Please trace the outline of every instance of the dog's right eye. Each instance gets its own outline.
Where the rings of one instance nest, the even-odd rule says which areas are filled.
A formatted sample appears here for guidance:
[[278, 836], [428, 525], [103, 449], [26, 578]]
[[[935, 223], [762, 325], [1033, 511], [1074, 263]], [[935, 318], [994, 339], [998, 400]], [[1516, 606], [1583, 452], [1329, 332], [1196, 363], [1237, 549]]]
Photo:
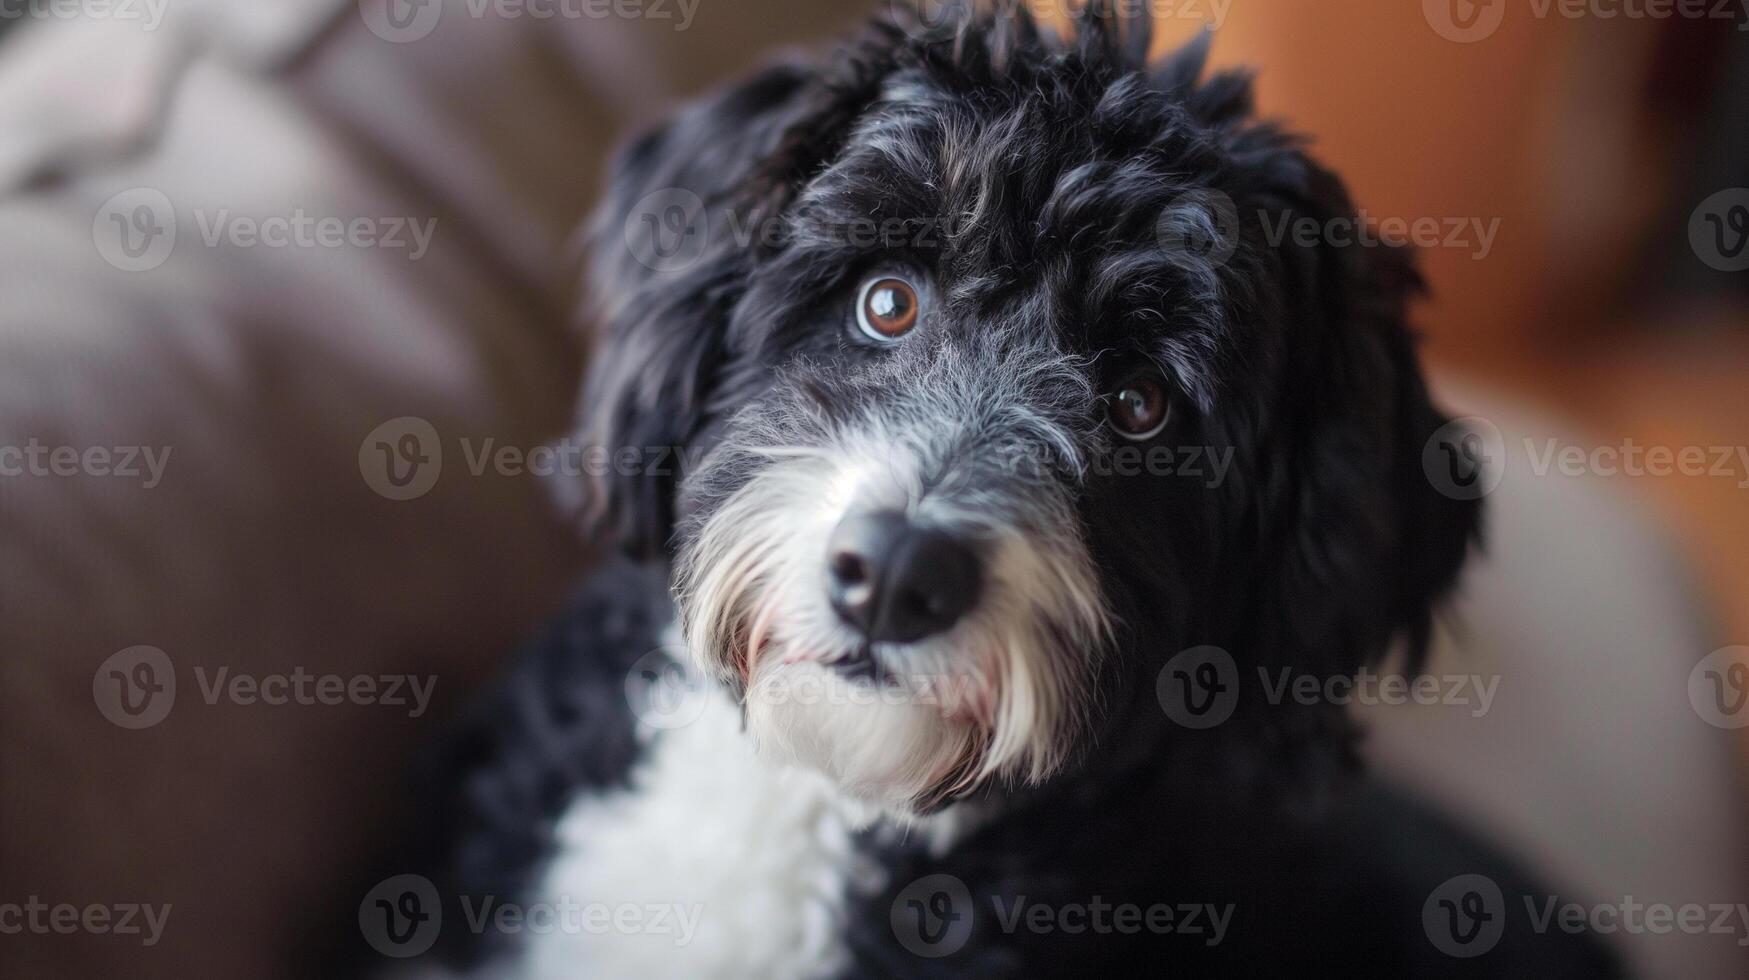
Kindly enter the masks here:
[[857, 306], [857, 323], [862, 332], [872, 339], [885, 343], [896, 341], [914, 329], [921, 317], [922, 303], [918, 289], [910, 282], [900, 277], [885, 275], [867, 279], [859, 291]]

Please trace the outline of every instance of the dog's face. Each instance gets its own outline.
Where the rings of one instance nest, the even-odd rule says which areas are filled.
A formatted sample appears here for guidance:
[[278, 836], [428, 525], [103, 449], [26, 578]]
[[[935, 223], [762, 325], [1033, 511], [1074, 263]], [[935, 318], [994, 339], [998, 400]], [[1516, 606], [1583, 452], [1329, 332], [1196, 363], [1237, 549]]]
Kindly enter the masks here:
[[[1270, 241], [1271, 221], [1352, 216], [1342, 188], [1277, 130], [1250, 122], [1246, 80], [1225, 75], [1200, 83], [1200, 47], [1147, 69], [1147, 30], [1092, 2], [1073, 41], [1044, 37], [1025, 16], [967, 16], [940, 30], [882, 23], [822, 67], [779, 67], [684, 114], [623, 156], [604, 217], [594, 276], [608, 328], [583, 407], [593, 440], [615, 447], [685, 446], [701, 464], [675, 478], [630, 472], [600, 487], [599, 513], [632, 551], [672, 558], [685, 635], [694, 658], [745, 696], [750, 730], [765, 753], [822, 770], [851, 793], [901, 811], [924, 809], [1005, 777], [1041, 782], [1070, 764], [1171, 739], [1153, 692], [1163, 663], [1187, 646], [1218, 644], [1243, 665], [1283, 665], [1318, 676], [1350, 671], [1378, 656], [1398, 631], [1423, 645], [1429, 606], [1454, 576], [1476, 519], [1470, 505], [1440, 497], [1419, 475], [1422, 446], [1444, 420], [1429, 406], [1401, 313], [1416, 276], [1395, 253]], [[1247, 699], [1241, 723], [1287, 727], [1287, 709]]]

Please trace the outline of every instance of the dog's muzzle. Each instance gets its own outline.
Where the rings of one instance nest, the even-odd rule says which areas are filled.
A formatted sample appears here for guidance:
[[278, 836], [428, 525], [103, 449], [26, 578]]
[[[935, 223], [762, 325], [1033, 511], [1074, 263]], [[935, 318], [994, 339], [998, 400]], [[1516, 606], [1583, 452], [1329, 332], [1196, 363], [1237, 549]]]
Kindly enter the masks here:
[[898, 351], [884, 361], [845, 373], [814, 373], [803, 363], [737, 414], [702, 468], [689, 478], [677, 584], [683, 630], [696, 662], [742, 694], [750, 731], [765, 755], [822, 770], [855, 795], [901, 809], [927, 806], [993, 776], [1039, 780], [1060, 765], [1092, 708], [1093, 678], [1110, 631], [1109, 616], [1076, 509], [1083, 460], [1099, 438], [1094, 395], [1082, 364], [1048, 347], [1007, 348], [985, 335], [987, 345], [970, 351], [947, 342]]

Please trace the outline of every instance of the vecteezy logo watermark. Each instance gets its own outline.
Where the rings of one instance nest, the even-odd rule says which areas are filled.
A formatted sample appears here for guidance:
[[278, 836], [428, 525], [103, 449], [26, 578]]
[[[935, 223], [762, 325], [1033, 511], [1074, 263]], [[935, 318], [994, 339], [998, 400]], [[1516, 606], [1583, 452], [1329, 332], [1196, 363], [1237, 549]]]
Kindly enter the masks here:
[[1505, 901], [1500, 888], [1492, 879], [1479, 874], [1467, 874], [1448, 879], [1430, 893], [1423, 906], [1422, 923], [1426, 935], [1435, 948], [1452, 957], [1471, 958], [1485, 954], [1495, 947], [1504, 933], [1506, 912]]
[[[1554, 17], [1572, 20], [1582, 19], [1663, 21], [1676, 19], [1691, 20], [1737, 20], [1739, 30], [1749, 29], [1749, 4], [1744, 0], [1528, 0], [1528, 13], [1538, 21]], [[1423, 13], [1429, 25], [1444, 38], [1458, 43], [1473, 43], [1490, 37], [1499, 29], [1513, 0], [1423, 0]]]
[[632, 256], [641, 264], [658, 273], [672, 273], [686, 270], [703, 256], [710, 233], [709, 219], [703, 199], [692, 191], [681, 188], [665, 188], [645, 196], [629, 212], [623, 227], [624, 241]]
[[1501, 25], [1504, 19], [1508, 0], [1423, 0], [1423, 14], [1429, 25], [1442, 37], [1458, 43], [1473, 43], [1491, 36]]
[[627, 673], [624, 683], [626, 700], [635, 717], [643, 724], [657, 730], [672, 730], [687, 727], [701, 716], [711, 695], [709, 681], [693, 666], [685, 650], [675, 645], [653, 650], [638, 658]]
[[360, 13], [366, 25], [373, 34], [392, 43], [410, 43], [427, 37], [435, 30], [442, 16], [445, 0], [359, 0]]
[[952, 875], [936, 874], [913, 881], [898, 893], [891, 907], [889, 919], [894, 936], [906, 950], [922, 958], [940, 958], [958, 952], [970, 938], [974, 924], [974, 909], [969, 891], [963, 881]]
[[1730, 188], [1713, 194], [1699, 204], [1691, 215], [1688, 227], [1690, 244], [1697, 257], [1714, 269], [1724, 272], [1738, 272], [1749, 268], [1749, 189]]
[[1184, 650], [1169, 660], [1156, 679], [1156, 695], [1166, 715], [1176, 724], [1195, 731], [1221, 725], [1232, 716], [1239, 700], [1239, 675], [1237, 666], [1231, 655], [1221, 647], [1204, 645]]
[[169, 0], [0, 0], [0, 21], [25, 19], [86, 20], [107, 20], [138, 23], [143, 31], [154, 31], [161, 25]]
[[422, 955], [436, 943], [442, 929], [443, 909], [437, 889], [429, 879], [419, 875], [406, 874], [389, 878], [377, 884], [361, 900], [358, 910], [358, 921], [361, 933], [369, 945], [382, 955], [393, 958], [408, 958]]
[[168, 903], [158, 905], [131, 903], [77, 905], [70, 903], [50, 904], [31, 894], [24, 903], [0, 902], [0, 935], [32, 934], [37, 935], [69, 935], [80, 934], [140, 937], [142, 947], [155, 947], [161, 939], [173, 906]]
[[1449, 422], [1437, 430], [1423, 447], [1422, 461], [1424, 474], [1432, 486], [1443, 495], [1458, 500], [1475, 500], [1493, 492], [1504, 478], [1506, 463], [1505, 440], [1500, 429], [1486, 418], [1466, 417]]
[[378, 494], [390, 500], [405, 501], [422, 497], [434, 487], [442, 471], [442, 446], [434, 426], [425, 419], [408, 416], [386, 421], [367, 434], [360, 446], [358, 458], [359, 469], [367, 485]]
[[168, 717], [175, 703], [177, 684], [174, 668], [168, 655], [158, 648], [143, 645], [123, 649], [104, 660], [94, 673], [92, 683], [93, 699], [101, 714], [119, 727], [135, 730], [153, 727]]
[[127, 446], [49, 446], [32, 437], [24, 446], [0, 446], [0, 478], [30, 477], [53, 478], [91, 477], [142, 480], [142, 489], [155, 489], [162, 481], [173, 447]]
[[1717, 728], [1732, 730], [1749, 727], [1749, 646], [1731, 646], [1715, 650], [1696, 664], [1690, 674], [1687, 687], [1690, 703], [1697, 715], [1705, 722]]
[[[236, 672], [226, 666], [211, 672], [199, 665], [193, 669], [202, 701], [211, 707], [223, 700], [239, 706], [377, 706], [407, 709], [409, 717], [418, 718], [428, 710], [437, 680], [433, 675], [358, 675], [316, 674], [297, 666], [292, 672], [258, 675]], [[169, 655], [154, 646], [133, 646], [111, 655], [95, 670], [92, 681], [93, 698], [101, 714], [115, 724], [128, 730], [156, 726], [169, 716], [177, 697], [177, 673]]]
[[1156, 221], [1155, 232], [1168, 258], [1185, 267], [1218, 268], [1225, 265], [1238, 250], [1242, 233], [1237, 205], [1229, 195], [1212, 188], [1198, 188], [1184, 193], [1162, 210]]
[[137, 187], [116, 194], [103, 203], [93, 220], [92, 238], [99, 255], [112, 266], [125, 272], [146, 272], [160, 267], [171, 257], [177, 242], [177, 215], [172, 202], [162, 191], [148, 187]]

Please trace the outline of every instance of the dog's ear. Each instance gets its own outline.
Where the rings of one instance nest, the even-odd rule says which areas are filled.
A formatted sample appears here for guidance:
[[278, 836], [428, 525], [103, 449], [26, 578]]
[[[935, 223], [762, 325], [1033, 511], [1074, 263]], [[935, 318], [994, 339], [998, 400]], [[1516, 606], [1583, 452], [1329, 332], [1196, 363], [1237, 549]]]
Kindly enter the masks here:
[[671, 545], [680, 462], [695, 458], [700, 436], [718, 422], [715, 393], [722, 378], [739, 375], [727, 328], [753, 270], [782, 245], [782, 215], [801, 187], [829, 161], [907, 52], [914, 56], [904, 17], [874, 21], [825, 63], [781, 63], [682, 112], [620, 153], [591, 235], [590, 291], [597, 330], [580, 412], [585, 447], [605, 452], [604, 466], [595, 466], [583, 515], [589, 530], [612, 539], [633, 558], [661, 558]]
[[587, 530], [641, 559], [663, 555], [674, 525], [674, 504], [681, 463], [712, 420], [712, 391], [731, 360], [726, 334], [728, 320], [783, 208], [803, 179], [826, 158], [862, 92], [824, 84], [813, 66], [784, 63], [682, 111], [671, 121], [633, 143], [617, 157], [606, 196], [592, 229], [589, 289], [595, 331], [589, 370], [579, 411], [583, 443], [596, 454], [582, 511]]
[[1445, 495], [1423, 471], [1423, 451], [1448, 420], [1432, 405], [1407, 318], [1407, 305], [1424, 290], [1409, 250], [1328, 233], [1331, 228], [1355, 228], [1356, 214], [1342, 183], [1295, 148], [1283, 150], [1291, 164], [1276, 168], [1295, 185], [1260, 210], [1266, 220], [1311, 221], [1325, 233], [1314, 236], [1289, 235], [1269, 245], [1283, 277], [1281, 310], [1287, 355], [1274, 433], [1261, 526], [1267, 528], [1259, 575], [1272, 585], [1261, 592], [1260, 653], [1324, 676], [1350, 672], [1380, 660], [1394, 637], [1405, 639], [1411, 669], [1419, 667], [1427, 648], [1433, 607], [1451, 588], [1481, 525], [1479, 503]]
[[688, 109], [624, 149], [614, 162], [609, 188], [592, 229], [589, 291], [595, 331], [589, 370], [579, 410], [583, 442], [596, 456], [584, 505], [585, 529], [644, 559], [661, 554], [673, 525], [674, 486], [680, 475], [677, 448], [687, 446], [703, 424], [714, 375], [723, 362], [725, 323], [751, 258], [749, 249], [736, 247], [734, 231], [747, 216], [743, 194], [792, 123], [811, 77], [805, 68], [776, 66], [730, 91]]

